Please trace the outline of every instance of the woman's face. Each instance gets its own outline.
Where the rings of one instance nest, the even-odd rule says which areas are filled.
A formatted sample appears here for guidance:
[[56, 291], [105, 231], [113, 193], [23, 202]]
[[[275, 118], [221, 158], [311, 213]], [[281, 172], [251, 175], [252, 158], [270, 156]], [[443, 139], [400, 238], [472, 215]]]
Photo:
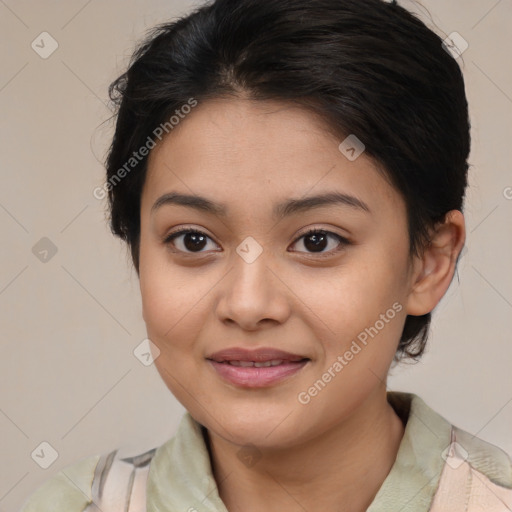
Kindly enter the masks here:
[[[285, 447], [308, 440], [349, 419], [364, 404], [368, 404], [381, 392], [405, 322], [412, 274], [408, 265], [408, 240], [405, 205], [400, 195], [379, 173], [364, 152], [353, 161], [353, 152], [339, 150], [340, 141], [325, 132], [309, 112], [274, 102], [255, 102], [241, 99], [210, 101], [196, 106], [150, 154], [141, 207], [140, 284], [148, 337], [161, 351], [154, 363], [168, 387], [194, 418], [220, 437], [235, 443]], [[187, 205], [175, 199], [154, 204], [166, 193], [201, 197]], [[327, 194], [354, 196], [352, 201], [325, 202], [306, 199]], [[164, 243], [168, 235], [183, 229], [201, 232], [182, 234]], [[322, 232], [304, 236], [310, 228]]]

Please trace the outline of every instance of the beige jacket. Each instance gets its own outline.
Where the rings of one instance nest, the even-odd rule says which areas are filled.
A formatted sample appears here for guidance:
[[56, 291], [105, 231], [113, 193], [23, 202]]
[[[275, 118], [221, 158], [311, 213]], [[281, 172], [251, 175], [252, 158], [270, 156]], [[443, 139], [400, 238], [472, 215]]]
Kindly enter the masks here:
[[[430, 408], [417, 395], [390, 392], [387, 398], [401, 418], [407, 422], [395, 463], [367, 512], [477, 512], [512, 512], [512, 460], [502, 450], [453, 426]], [[175, 436], [162, 445], [136, 457], [121, 460], [115, 451], [109, 454], [91, 456], [63, 469], [37, 489], [25, 502], [21, 512], [122, 512], [228, 512], [219, 496], [201, 426], [186, 412]]]

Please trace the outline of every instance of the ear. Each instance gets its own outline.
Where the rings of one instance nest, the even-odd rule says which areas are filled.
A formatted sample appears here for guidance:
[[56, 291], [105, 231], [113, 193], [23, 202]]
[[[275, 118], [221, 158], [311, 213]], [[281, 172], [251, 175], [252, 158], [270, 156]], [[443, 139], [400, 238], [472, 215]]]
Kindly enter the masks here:
[[418, 316], [431, 312], [445, 294], [452, 280], [455, 271], [457, 259], [465, 241], [465, 221], [462, 213], [457, 210], [451, 210], [446, 215], [443, 223], [437, 225], [432, 235], [431, 244], [426, 247], [421, 258], [415, 256], [410, 286], [410, 292], [407, 299], [406, 310], [407, 314]]

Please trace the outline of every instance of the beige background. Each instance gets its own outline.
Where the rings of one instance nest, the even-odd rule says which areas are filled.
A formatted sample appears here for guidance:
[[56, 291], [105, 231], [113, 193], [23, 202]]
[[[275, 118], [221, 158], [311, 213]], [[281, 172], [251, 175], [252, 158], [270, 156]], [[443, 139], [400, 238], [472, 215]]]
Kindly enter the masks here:
[[[102, 160], [112, 131], [106, 101], [108, 84], [122, 71], [136, 40], [152, 25], [187, 12], [193, 3], [183, 0], [95, 0], [49, 1], [0, 0], [1, 72], [0, 76], [1, 144], [0, 228], [2, 232], [0, 282], [1, 357], [0, 362], [0, 429], [1, 435], [0, 512], [15, 511], [32, 491], [59, 470], [85, 456], [119, 447], [130, 453], [159, 445], [174, 433], [183, 410], [164, 385], [153, 366], [145, 367], [132, 353], [145, 337], [137, 278], [130, 266], [125, 247], [110, 234], [104, 216], [105, 203], [94, 199], [92, 190], [103, 183]], [[435, 311], [429, 351], [419, 365], [395, 368], [388, 388], [416, 392], [450, 421], [512, 453], [512, 339], [509, 332], [512, 313], [512, 188], [512, 143], [512, 71], [510, 63], [512, 4], [511, 0], [423, 0], [443, 36], [457, 30], [469, 44], [462, 63], [471, 111], [473, 146], [466, 212], [468, 249], [460, 263], [459, 274]], [[48, 59], [42, 59], [30, 46], [42, 31], [48, 31], [60, 46]], [[47, 470], [39, 467], [30, 455], [45, 440], [57, 450], [59, 456]], [[45, 264], [31, 250], [43, 236], [48, 237], [58, 250]], [[399, 2], [426, 17], [424, 11], [410, 3]]]

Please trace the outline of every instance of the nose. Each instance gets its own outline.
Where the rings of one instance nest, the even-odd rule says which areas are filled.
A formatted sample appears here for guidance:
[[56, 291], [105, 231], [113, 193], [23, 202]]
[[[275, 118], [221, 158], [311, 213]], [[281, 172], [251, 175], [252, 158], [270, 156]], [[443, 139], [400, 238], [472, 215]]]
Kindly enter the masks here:
[[252, 331], [260, 329], [268, 323], [268, 326], [282, 324], [286, 321], [290, 314], [290, 291], [278, 269], [272, 263], [264, 250], [254, 261], [235, 252], [233, 259], [233, 265], [220, 286], [220, 297], [217, 303], [216, 314], [221, 321], [227, 324], [237, 324], [242, 330]]

